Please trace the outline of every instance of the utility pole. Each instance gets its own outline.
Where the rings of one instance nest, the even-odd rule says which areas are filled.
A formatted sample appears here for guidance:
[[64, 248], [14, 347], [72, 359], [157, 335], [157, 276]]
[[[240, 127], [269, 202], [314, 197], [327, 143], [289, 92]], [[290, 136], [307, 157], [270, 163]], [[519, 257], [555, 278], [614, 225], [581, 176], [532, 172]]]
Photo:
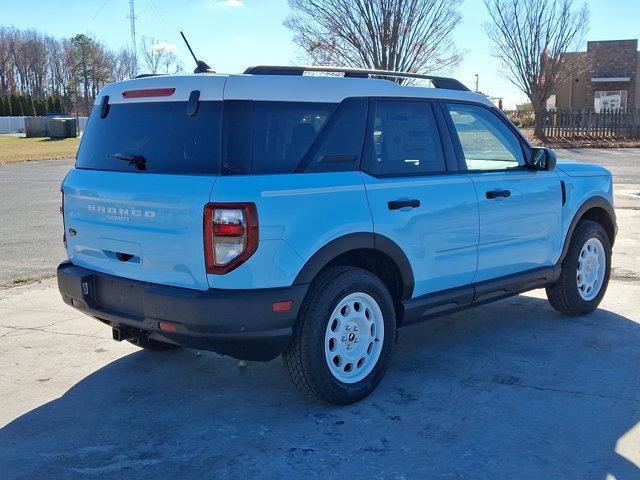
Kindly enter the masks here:
[[135, 22], [136, 18], [135, 11], [135, 0], [129, 0], [129, 13], [128, 18], [130, 19], [130, 23], [131, 43], [135, 62], [136, 74], [137, 72], [137, 50], [136, 41]]

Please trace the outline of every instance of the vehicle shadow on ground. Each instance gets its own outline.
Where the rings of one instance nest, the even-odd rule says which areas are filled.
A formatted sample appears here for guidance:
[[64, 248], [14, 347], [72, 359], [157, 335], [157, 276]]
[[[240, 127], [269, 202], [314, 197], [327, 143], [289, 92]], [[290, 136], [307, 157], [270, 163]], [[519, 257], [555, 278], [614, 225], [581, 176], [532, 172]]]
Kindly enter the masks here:
[[243, 369], [234, 359], [187, 350], [160, 353], [141, 351], [122, 357], [82, 380], [59, 398], [29, 412], [0, 430], [0, 463], [4, 478], [123, 478], [348, 478], [605, 478], [609, 472], [617, 479], [639, 478], [640, 469], [615, 451], [624, 447], [624, 435], [640, 421], [640, 324], [605, 310], [580, 318], [562, 318], [542, 299], [522, 296], [406, 328], [400, 334], [390, 371], [380, 387], [370, 398], [348, 407], [325, 406], [303, 398], [289, 382], [280, 361], [247, 364]]

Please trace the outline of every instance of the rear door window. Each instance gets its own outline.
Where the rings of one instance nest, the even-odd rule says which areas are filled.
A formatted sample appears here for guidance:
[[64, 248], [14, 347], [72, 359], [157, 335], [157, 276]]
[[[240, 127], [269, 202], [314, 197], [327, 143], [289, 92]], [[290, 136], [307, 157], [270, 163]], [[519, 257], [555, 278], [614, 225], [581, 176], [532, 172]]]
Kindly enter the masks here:
[[77, 155], [76, 166], [80, 168], [117, 171], [141, 172], [136, 163], [126, 159], [143, 157], [146, 168], [144, 171], [151, 173], [188, 174], [220, 174], [220, 151], [222, 120], [222, 102], [203, 101], [199, 103], [197, 113], [191, 116], [187, 115], [187, 102], [152, 102], [111, 105], [106, 118], [100, 118], [100, 106], [94, 106]]
[[446, 168], [435, 117], [430, 103], [422, 101], [396, 101], [380, 100], [373, 103], [373, 113], [367, 133], [368, 159], [368, 171], [375, 176], [402, 176], [421, 175], [445, 172]]

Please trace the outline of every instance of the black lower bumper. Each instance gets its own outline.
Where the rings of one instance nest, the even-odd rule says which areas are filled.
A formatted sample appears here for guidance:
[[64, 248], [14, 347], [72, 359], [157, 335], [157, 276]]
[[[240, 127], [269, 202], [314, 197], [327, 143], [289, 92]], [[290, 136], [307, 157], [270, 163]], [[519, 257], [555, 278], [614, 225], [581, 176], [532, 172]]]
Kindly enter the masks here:
[[[292, 334], [292, 327], [307, 289], [306, 285], [270, 289], [230, 290], [211, 289], [207, 291], [193, 290], [137, 281], [114, 276], [79, 267], [69, 262], [64, 262], [57, 269], [58, 286], [64, 301], [75, 308], [113, 327], [154, 339], [167, 341], [191, 348], [209, 350], [246, 360], [270, 360], [286, 349]], [[278, 313], [273, 312], [273, 302], [293, 300], [292, 310]], [[171, 324], [176, 332], [169, 332], [159, 326], [161, 322]]]

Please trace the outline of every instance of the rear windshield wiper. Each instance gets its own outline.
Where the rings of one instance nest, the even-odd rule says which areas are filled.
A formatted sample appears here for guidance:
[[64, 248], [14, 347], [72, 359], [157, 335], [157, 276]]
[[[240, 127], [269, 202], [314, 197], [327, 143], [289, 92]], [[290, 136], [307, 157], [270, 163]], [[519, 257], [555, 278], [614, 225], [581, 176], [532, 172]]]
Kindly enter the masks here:
[[146, 170], [146, 160], [144, 156], [135, 154], [133, 155], [118, 153], [113, 154], [108, 154], [109, 157], [114, 158], [128, 162], [135, 165], [138, 170]]

